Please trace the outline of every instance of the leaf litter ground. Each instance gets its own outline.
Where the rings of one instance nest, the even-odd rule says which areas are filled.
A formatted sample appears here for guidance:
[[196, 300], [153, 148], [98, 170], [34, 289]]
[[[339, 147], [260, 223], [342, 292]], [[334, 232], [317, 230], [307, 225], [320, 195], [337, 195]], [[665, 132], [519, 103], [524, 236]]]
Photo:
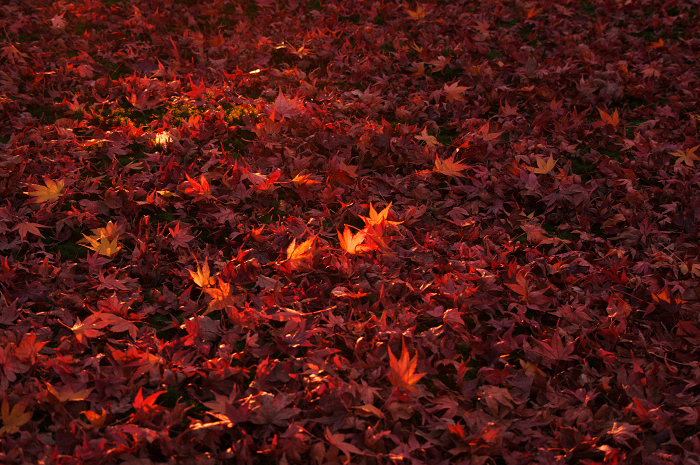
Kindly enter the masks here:
[[699, 195], [698, 6], [696, 1], [437, 2], [249, 0], [204, 2], [111, 0], [75, 2], [8, 1], [0, 7], [4, 36], [0, 53], [0, 309], [0, 460], [4, 463], [487, 463], [700, 463]]

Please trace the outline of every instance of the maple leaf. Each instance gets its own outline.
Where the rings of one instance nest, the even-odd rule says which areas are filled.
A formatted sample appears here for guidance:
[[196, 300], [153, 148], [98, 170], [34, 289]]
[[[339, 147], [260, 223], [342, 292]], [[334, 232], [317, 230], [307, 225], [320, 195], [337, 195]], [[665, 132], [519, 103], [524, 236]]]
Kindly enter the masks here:
[[372, 204], [370, 202], [369, 213], [369, 217], [360, 216], [364, 221], [366, 226], [379, 226], [383, 228], [385, 225], [396, 226], [404, 222], [390, 221], [388, 219], [389, 214], [392, 203], [391, 201], [381, 212], [377, 213]]
[[444, 160], [440, 160], [436, 155], [435, 166], [433, 171], [449, 176], [465, 176], [460, 172], [470, 167], [466, 165], [454, 161], [454, 154], [448, 158]]
[[105, 256], [110, 257], [116, 254], [121, 248], [116, 239], [111, 240], [104, 236], [97, 238], [85, 235], [83, 235], [85, 240], [90, 244], [88, 245], [82, 245], [96, 252], [101, 255]]
[[539, 14], [542, 10], [542, 8], [535, 8], [533, 7], [527, 12], [526, 19], [528, 19], [528, 20]]
[[[92, 236], [83, 235], [85, 239], [81, 239], [78, 243], [104, 256], [110, 257], [116, 254], [121, 248], [118, 241], [124, 230], [122, 225], [116, 225], [110, 220], [105, 227], [101, 228], [92, 229]], [[83, 244], [87, 241], [88, 245]]]
[[671, 155], [677, 157], [675, 164], [685, 163], [688, 166], [693, 167], [695, 161], [700, 161], [699, 157], [695, 153], [700, 146], [699, 144], [697, 146], [683, 150], [671, 152]]
[[64, 385], [57, 389], [48, 382], [44, 382], [47, 390], [45, 394], [47, 399], [51, 403], [57, 403], [61, 404], [73, 401], [81, 401], [86, 399], [88, 395], [92, 392], [93, 388], [85, 388], [75, 391], [70, 385]]
[[311, 264], [313, 260], [313, 247], [316, 240], [316, 236], [312, 236], [302, 243], [297, 246], [296, 237], [290, 244], [287, 249], [287, 262], [292, 270], [308, 270], [311, 268]]
[[533, 349], [533, 352], [537, 353], [543, 357], [542, 364], [543, 365], [548, 368], [551, 366], [551, 362], [569, 361], [579, 359], [579, 357], [572, 355], [576, 345], [572, 343], [563, 344], [558, 332], [553, 335], [551, 340], [551, 344], [537, 340], [533, 340], [539, 347]]
[[615, 109], [612, 116], [607, 113], [599, 108], [598, 109], [602, 122], [605, 124], [609, 124], [614, 127], [617, 127], [619, 123], [619, 117], [617, 109]]
[[21, 222], [12, 229], [13, 231], [16, 230], [19, 232], [21, 238], [23, 242], [26, 238], [27, 233], [31, 233], [40, 237], [44, 237], [41, 233], [38, 228], [43, 228], [47, 227], [37, 223], [25, 222]]
[[294, 400], [293, 396], [288, 394], [282, 393], [276, 396], [267, 392], [262, 392], [256, 396], [252, 396], [249, 401], [249, 404], [252, 415], [251, 422], [255, 424], [262, 425], [267, 424], [280, 426], [287, 425], [290, 419], [302, 410], [296, 407], [288, 407]]
[[208, 264], [208, 259], [205, 258], [205, 262], [201, 269], [199, 263], [197, 263], [197, 271], [188, 270], [193, 281], [201, 288], [207, 288], [215, 284], [216, 280], [214, 277], [210, 277], [210, 270]]
[[99, 428], [103, 426], [107, 418], [107, 411], [103, 408], [101, 408], [101, 413], [97, 413], [89, 410], [79, 412], [85, 415], [90, 423], [94, 427]]
[[471, 89], [471, 87], [458, 86], [457, 82], [450, 85], [444, 84], [443, 90], [446, 95], [447, 102], [462, 101], [465, 99], [462, 95], [465, 91]]
[[158, 391], [150, 395], [144, 399], [143, 397], [142, 386], [138, 392], [134, 400], [132, 405], [135, 410], [142, 410], [147, 412], [154, 409], [156, 406], [155, 402], [159, 396], [167, 392], [168, 391]]
[[3, 426], [0, 429], [0, 436], [7, 434], [11, 434], [19, 431], [20, 427], [29, 422], [32, 416], [32, 412], [25, 412], [27, 401], [23, 400], [18, 403], [10, 410], [9, 404], [5, 395], [3, 395], [3, 400], [0, 412], [2, 419]]
[[209, 183], [206, 179], [203, 174], [200, 175], [200, 179], [198, 182], [187, 174], [186, 175], [187, 181], [183, 187], [183, 192], [195, 196], [201, 196], [208, 199], [213, 198]]
[[662, 38], [658, 38], [660, 39], [656, 42], [652, 42], [651, 44], [653, 48], [660, 48], [664, 46], [664, 39]]
[[322, 182], [317, 180], [312, 179], [310, 174], [306, 174], [302, 175], [301, 174], [297, 174], [292, 180], [292, 182], [298, 186], [305, 186], [315, 184], [319, 184]]
[[554, 160], [551, 154], [549, 158], [546, 162], [543, 157], [536, 158], [537, 168], [528, 166], [527, 168], [531, 171], [537, 174], [547, 174], [551, 172], [555, 166], [558, 160]]
[[30, 184], [29, 186], [31, 190], [27, 193], [34, 198], [32, 200], [33, 203], [43, 203], [58, 200], [65, 185], [65, 181], [64, 179], [57, 181], [49, 180], [45, 180], [45, 186], [34, 184]]
[[210, 303], [206, 313], [213, 311], [222, 309], [234, 305], [233, 295], [230, 283], [224, 281], [220, 278], [217, 278], [218, 282], [217, 287], [206, 287], [202, 290], [214, 299]]
[[642, 430], [639, 426], [630, 424], [625, 422], [614, 422], [607, 434], [611, 436], [616, 443], [630, 448], [630, 444], [626, 440], [633, 439], [638, 440], [637, 436], [636, 434]]
[[188, 248], [187, 243], [195, 237], [187, 233], [189, 228], [190, 227], [180, 228], [180, 221], [178, 221], [174, 228], [168, 228], [170, 232], [171, 237], [173, 244], [179, 247], [184, 248]]
[[405, 8], [407, 13], [411, 19], [415, 20], [419, 20], [425, 18], [428, 12], [429, 8], [424, 5], [417, 4], [415, 10], [410, 10], [406, 4]]
[[427, 373], [416, 374], [415, 372], [417, 365], [417, 354], [411, 359], [409, 359], [409, 354], [404, 342], [400, 359], [397, 359], [389, 348], [390, 368], [391, 371], [389, 376], [391, 383], [397, 387], [413, 392], [418, 390], [413, 386]]
[[354, 255], [362, 253], [373, 249], [370, 247], [364, 246], [362, 245], [365, 240], [367, 234], [365, 230], [360, 230], [357, 234], [353, 235], [348, 225], [345, 225], [344, 231], [342, 234], [337, 230], [339, 240], [342, 248], [347, 252]]
[[421, 133], [420, 135], [413, 137], [417, 140], [426, 142], [427, 147], [431, 147], [440, 146], [442, 145], [435, 137], [428, 134], [427, 129], [428, 128], [424, 128]]
[[343, 452], [346, 458], [346, 463], [349, 463], [350, 461], [351, 454], [360, 455], [365, 455], [365, 453], [357, 447], [349, 443], [345, 442], [345, 434], [341, 433], [332, 433], [327, 426], [325, 436], [329, 443], [334, 446], [338, 449]]
[[14, 348], [13, 355], [22, 361], [28, 361], [32, 364], [36, 361], [39, 351], [50, 341], [36, 342], [37, 336], [34, 334], [24, 336], [18, 347]]

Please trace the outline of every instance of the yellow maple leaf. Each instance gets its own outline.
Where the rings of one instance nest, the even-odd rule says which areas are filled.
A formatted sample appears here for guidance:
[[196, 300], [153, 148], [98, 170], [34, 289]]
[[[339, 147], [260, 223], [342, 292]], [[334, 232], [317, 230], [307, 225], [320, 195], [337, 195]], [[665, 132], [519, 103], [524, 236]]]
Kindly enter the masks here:
[[552, 171], [556, 164], [558, 160], [554, 160], [551, 154], [549, 158], [546, 162], [542, 157], [536, 159], [537, 164], [537, 168], [533, 167], [528, 167], [529, 170], [537, 174], [547, 174]]
[[33, 197], [32, 202], [35, 203], [43, 203], [51, 201], [55, 201], [61, 196], [61, 192], [66, 184], [64, 180], [55, 181], [51, 180], [45, 180], [45, 186], [34, 184], [30, 184], [31, 190], [27, 193]]
[[25, 412], [26, 406], [26, 401], [21, 401], [18, 403], [10, 410], [7, 399], [4, 395], [0, 413], [3, 425], [0, 429], [0, 435], [11, 434], [19, 431], [20, 427], [27, 423], [32, 418], [32, 412]]
[[417, 365], [417, 354], [412, 358], [410, 360], [408, 351], [404, 342], [402, 351], [401, 358], [397, 360], [390, 348], [389, 350], [390, 364], [391, 371], [389, 375], [391, 383], [397, 387], [413, 392], [417, 390], [414, 386], [426, 373], [416, 374], [415, 372]]
[[193, 281], [201, 288], [207, 288], [213, 285], [216, 281], [214, 277], [210, 277], [210, 270], [208, 265], [208, 261], [206, 258], [204, 264], [200, 269], [200, 265], [197, 263], [197, 271], [188, 270]]
[[454, 155], [444, 160], [440, 160], [437, 156], [435, 162], [435, 167], [433, 171], [449, 176], [465, 176], [460, 172], [470, 167], [469, 165], [465, 165], [454, 161]]
[[124, 232], [124, 227], [119, 225], [115, 225], [111, 220], [102, 228], [92, 229], [93, 237], [97, 239], [104, 237], [110, 240], [110, 241], [119, 239]]
[[116, 239], [111, 240], [107, 237], [104, 236], [96, 237], [84, 235], [84, 240], [90, 244], [88, 245], [82, 244], [86, 247], [104, 256], [110, 257], [116, 254], [121, 248]]
[[700, 148], [700, 145], [699, 145], [692, 148], [671, 152], [671, 155], [677, 157], [675, 164], [685, 163], [688, 166], [694, 166], [694, 161], [700, 161], [699, 157], [695, 153], [698, 148]]

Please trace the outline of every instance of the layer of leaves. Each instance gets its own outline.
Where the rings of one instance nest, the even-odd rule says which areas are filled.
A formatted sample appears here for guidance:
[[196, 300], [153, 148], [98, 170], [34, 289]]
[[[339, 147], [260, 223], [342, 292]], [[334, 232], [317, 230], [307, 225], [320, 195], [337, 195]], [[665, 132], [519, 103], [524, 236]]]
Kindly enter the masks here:
[[273, 0], [40, 2], [12, 0], [0, 4], [0, 115], [0, 462], [5, 463], [523, 463], [695, 463], [700, 455], [700, 287], [700, 170], [698, 160], [700, 19], [696, 0], [514, 2]]

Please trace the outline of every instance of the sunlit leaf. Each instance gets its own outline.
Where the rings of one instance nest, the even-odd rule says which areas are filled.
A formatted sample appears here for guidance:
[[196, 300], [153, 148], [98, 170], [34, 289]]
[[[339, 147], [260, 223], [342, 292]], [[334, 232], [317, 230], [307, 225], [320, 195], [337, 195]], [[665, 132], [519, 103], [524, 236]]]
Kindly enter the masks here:
[[62, 179], [57, 181], [51, 180], [45, 180], [45, 186], [34, 184], [30, 184], [30, 190], [28, 194], [33, 197], [32, 202], [37, 203], [44, 203], [58, 200], [65, 185], [65, 181]]

